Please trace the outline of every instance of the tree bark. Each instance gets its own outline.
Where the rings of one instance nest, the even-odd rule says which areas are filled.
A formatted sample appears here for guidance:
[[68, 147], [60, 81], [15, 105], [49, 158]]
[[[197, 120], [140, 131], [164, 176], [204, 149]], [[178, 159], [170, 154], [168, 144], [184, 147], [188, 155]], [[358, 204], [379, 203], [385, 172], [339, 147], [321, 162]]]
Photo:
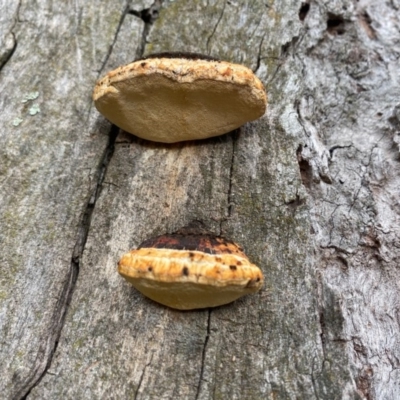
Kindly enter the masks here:
[[[0, 84], [1, 90], [0, 225], [0, 350], [1, 392], [5, 399], [97, 398], [184, 399], [400, 399], [399, 292], [398, 268], [400, 256], [399, 199], [400, 87], [400, 4], [398, 0], [276, 1], [200, 1], [168, 0], [66, 2], [45, 0], [34, 2], [0, 0]], [[267, 115], [227, 135], [207, 140], [169, 145], [148, 142], [118, 130], [96, 112], [90, 97], [96, 80], [110, 70], [140, 56], [162, 51], [192, 51], [247, 65], [261, 78], [268, 92]], [[173, 231], [199, 220], [212, 232], [242, 244], [251, 261], [260, 266], [265, 274], [265, 287], [257, 294], [219, 308], [184, 312], [169, 309], [144, 298], [115, 272], [119, 256], [151, 236]]]

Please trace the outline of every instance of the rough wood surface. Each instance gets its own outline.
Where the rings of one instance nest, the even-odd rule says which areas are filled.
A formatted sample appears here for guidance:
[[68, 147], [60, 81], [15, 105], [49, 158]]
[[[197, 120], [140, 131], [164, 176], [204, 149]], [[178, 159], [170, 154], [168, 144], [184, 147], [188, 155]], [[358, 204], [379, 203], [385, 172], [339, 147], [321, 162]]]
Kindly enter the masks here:
[[[371, 0], [297, 1], [126, 1], [24, 2], [0, 0], [0, 106], [0, 185], [0, 364], [2, 397], [11, 399], [100, 398], [175, 399], [400, 399], [399, 287], [398, 268], [400, 257], [399, 179], [400, 85], [400, 3], [396, 0], [380, 2]], [[165, 145], [142, 141], [111, 126], [93, 107], [91, 93], [95, 80], [107, 71], [146, 53], [171, 50], [200, 52], [249, 66], [266, 84], [270, 104], [263, 118], [227, 135], [204, 141]], [[267, 281], [262, 292], [217, 309], [183, 312], [167, 309], [141, 296], [115, 272], [120, 255], [150, 236], [173, 231], [193, 221], [201, 221], [214, 233], [223, 234], [241, 244], [252, 261], [262, 268]]]

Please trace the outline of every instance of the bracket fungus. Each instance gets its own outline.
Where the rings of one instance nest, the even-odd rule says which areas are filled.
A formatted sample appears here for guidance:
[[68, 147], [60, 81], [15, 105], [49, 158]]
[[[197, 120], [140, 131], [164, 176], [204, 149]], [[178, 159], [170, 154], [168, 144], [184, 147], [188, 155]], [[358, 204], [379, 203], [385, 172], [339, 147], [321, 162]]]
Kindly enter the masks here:
[[261, 82], [250, 69], [244, 66], [214, 59], [210, 57], [191, 53], [158, 53], [120, 67], [108, 73], [96, 83], [93, 94], [93, 98], [96, 108], [109, 120], [120, 128], [141, 138], [153, 141], [168, 143], [209, 138], [230, 132], [247, 122], [261, 117], [265, 113], [267, 100], [265, 88]]
[[118, 272], [139, 291], [144, 295], [157, 302], [175, 309], [186, 310], [219, 306], [233, 301], [244, 295], [257, 292], [263, 285], [263, 275], [260, 269], [249, 261], [241, 248], [233, 242], [221, 237], [201, 234], [188, 235], [175, 233], [156, 237], [143, 242], [137, 250], [133, 250], [123, 255], [118, 264]]

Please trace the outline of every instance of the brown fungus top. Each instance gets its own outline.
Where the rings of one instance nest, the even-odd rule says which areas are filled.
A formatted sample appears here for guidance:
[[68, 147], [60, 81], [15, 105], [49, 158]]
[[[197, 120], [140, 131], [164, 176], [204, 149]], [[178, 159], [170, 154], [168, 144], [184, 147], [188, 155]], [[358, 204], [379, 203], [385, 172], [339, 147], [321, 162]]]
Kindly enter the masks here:
[[256, 292], [262, 287], [264, 278], [260, 269], [249, 261], [240, 247], [233, 242], [220, 237], [199, 234], [195, 235], [172, 234], [161, 236], [147, 240], [141, 244], [137, 250], [133, 250], [123, 255], [118, 266], [119, 273], [144, 295], [160, 303], [170, 307], [184, 310], [199, 308], [213, 307], [229, 303], [244, 295]]
[[265, 90], [261, 82], [250, 69], [244, 66], [214, 59], [212, 57], [189, 53], [161, 53], [146, 57], [111, 71], [96, 83], [93, 94], [93, 98], [96, 108], [113, 123], [128, 132], [145, 139], [160, 142], [170, 143], [189, 140], [202, 139], [219, 135], [232, 131], [247, 122], [261, 117], [265, 112], [267, 100]]

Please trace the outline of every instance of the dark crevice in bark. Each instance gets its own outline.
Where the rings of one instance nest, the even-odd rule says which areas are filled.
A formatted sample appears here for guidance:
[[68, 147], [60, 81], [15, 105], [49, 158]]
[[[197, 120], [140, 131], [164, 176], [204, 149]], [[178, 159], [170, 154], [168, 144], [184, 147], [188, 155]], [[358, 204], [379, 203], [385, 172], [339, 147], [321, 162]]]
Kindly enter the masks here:
[[13, 32], [11, 30], [8, 34], [10, 38], [5, 40], [7, 41], [8, 39], [11, 43], [12, 40], [12, 44], [7, 48], [7, 42], [6, 44], [6, 48], [3, 54], [0, 55], [0, 72], [7, 63], [11, 58], [14, 53], [17, 46], [17, 41]]
[[359, 195], [361, 191], [362, 188], [367, 188], [370, 193], [371, 193], [371, 189], [369, 186], [369, 177], [370, 169], [371, 165], [373, 165], [372, 159], [373, 155], [375, 149], [377, 149], [379, 144], [384, 137], [384, 135], [382, 135], [380, 139], [374, 144], [370, 151], [368, 161], [365, 165], [366, 168], [364, 172], [361, 174], [360, 179], [360, 184], [352, 198], [352, 202], [348, 211], [349, 215], [353, 208], [359, 200]]
[[[43, 354], [42, 359], [33, 370], [35, 370], [25, 382], [14, 398], [16, 399], [27, 399], [32, 389], [38, 385], [49, 369], [54, 355], [57, 349], [59, 338], [61, 334], [67, 312], [79, 273], [81, 259], [85, 246], [89, 232], [92, 215], [103, 184], [108, 165], [113, 155], [115, 142], [120, 129], [112, 124], [110, 131], [108, 143], [98, 171], [97, 183], [89, 199], [85, 209], [79, 229], [71, 260], [71, 265], [68, 277], [64, 286], [57, 305], [54, 312], [52, 327], [50, 331], [52, 334], [47, 341], [45, 347], [42, 351], [39, 350], [38, 354]], [[112, 52], [125, 17], [129, 12], [129, 1], [120, 19], [115, 35], [100, 69], [99, 74], [104, 68]], [[143, 34], [144, 41], [147, 36], [149, 28], [145, 26]], [[162, 1], [156, 0], [154, 4], [160, 5]]]
[[40, 381], [46, 373], [50, 366], [55, 350], [57, 347], [62, 328], [67, 310], [72, 296], [72, 292], [75, 285], [79, 270], [79, 266], [72, 260], [70, 269], [55, 308], [53, 313], [52, 320], [49, 330], [50, 334], [46, 341], [40, 345], [33, 369], [30, 375], [17, 390], [13, 397], [14, 400], [27, 399], [31, 391]]
[[210, 337], [211, 329], [211, 309], [208, 310], [207, 328], [206, 335], [203, 346], [201, 361], [201, 365], [199, 379], [196, 393], [195, 400], [198, 400], [200, 394], [202, 381], [203, 381], [203, 378], [205, 366], [205, 361], [208, 342]]
[[302, 21], [304, 21], [310, 9], [310, 7], [309, 3], [305, 2], [304, 4], [303, 2], [299, 11], [299, 19]]
[[228, 196], [227, 201], [228, 207], [227, 218], [230, 218], [232, 216], [234, 203], [233, 202], [233, 180], [234, 170], [235, 160], [235, 156], [237, 145], [237, 141], [239, 137], [240, 127], [239, 129], [233, 132], [232, 135], [232, 153], [230, 165], [229, 178]]
[[[281, 68], [285, 63], [287, 59], [291, 56], [292, 57], [296, 55], [297, 50], [306, 35], [304, 34], [300, 36], [294, 35], [292, 39], [281, 46], [281, 51], [279, 56], [274, 64], [276, 64], [276, 68], [271, 75], [271, 77], [267, 80], [266, 85], [267, 88], [274, 80], [278, 74]], [[261, 57], [261, 60], [268, 59], [275, 59], [272, 57]]]
[[79, 266], [81, 257], [85, 246], [90, 226], [92, 214], [97, 200], [100, 194], [106, 173], [108, 165], [113, 155], [116, 138], [119, 132], [119, 128], [112, 124], [110, 131], [109, 140], [99, 169], [97, 182], [96, 186], [89, 200], [79, 229], [78, 238], [74, 248], [72, 260]]
[[300, 197], [298, 193], [297, 193], [294, 199], [293, 199], [289, 201], [284, 203], [289, 208], [294, 210], [298, 207], [303, 206], [301, 205], [305, 204], [305, 199]]
[[317, 301], [316, 305], [318, 314], [319, 334], [320, 338], [320, 343], [322, 354], [322, 361], [321, 365], [323, 370], [324, 364], [325, 359], [326, 361], [326, 324], [324, 310], [324, 306], [323, 283], [323, 279], [320, 272], [316, 274], [317, 294]]
[[[145, 46], [150, 27], [154, 21], [158, 16], [159, 10], [161, 7], [163, 0], [156, 0], [150, 8], [139, 11], [131, 10], [129, 7], [129, 0], [121, 17], [112, 43], [109, 48], [104, 60], [99, 70], [98, 77], [100, 77], [111, 55], [115, 44], [118, 38], [119, 33], [125, 18], [126, 14], [134, 15], [142, 19], [145, 23], [140, 44], [134, 58], [137, 59], [141, 59], [143, 56]], [[87, 115], [87, 120], [88, 122], [93, 106], [93, 101], [89, 108]]]
[[331, 156], [332, 157], [335, 150], [340, 149], [344, 149], [353, 147], [353, 145], [346, 145], [344, 146], [340, 145], [336, 145], [329, 148], [330, 157]]
[[299, 146], [296, 153], [298, 162], [301, 179], [303, 184], [308, 190], [311, 188], [312, 178], [312, 171], [311, 166], [308, 161], [302, 157], [302, 153], [303, 147], [304, 146], [300, 145]]
[[[16, 26], [19, 21], [20, 23], [20, 19], [19, 15], [21, 6], [21, 0], [20, 0], [17, 6], [15, 15], [14, 22], [9, 31], [5, 36], [9, 35], [9, 37], [5, 39], [5, 43], [6, 49], [3, 49], [4, 53], [0, 56], [0, 72], [7, 63], [11, 58], [15, 51], [18, 43], [14, 32]], [[7, 39], [8, 40], [13, 43], [7, 43]], [[9, 45], [8, 49], [7, 45]]]
[[122, 25], [124, 21], [125, 17], [129, 11], [129, 1], [128, 1], [122, 14], [115, 33], [113, 41], [110, 45], [104, 60], [99, 70], [99, 74], [102, 72], [109, 59], [110, 55], [111, 55], [116, 42]]
[[327, 24], [327, 31], [332, 34], [339, 35], [343, 35], [345, 32], [345, 23], [344, 19], [340, 16], [329, 13], [328, 15]]
[[225, 1], [221, 12], [216, 24], [215, 24], [214, 28], [211, 33], [207, 40], [206, 44], [207, 54], [210, 55], [210, 43], [221, 21], [224, 14], [225, 8], [227, 3]]
[[[333, 203], [331, 204], [335, 204], [334, 208], [328, 220], [330, 228], [329, 229], [328, 237], [329, 239], [328, 243], [330, 243], [326, 246], [325, 247], [327, 248], [334, 247], [333, 243], [332, 245], [333, 239], [333, 235], [337, 227], [335, 226], [335, 222], [334, 218], [337, 211], [340, 207], [342, 205]], [[340, 249], [342, 248], [338, 246], [337, 246], [336, 247]], [[324, 246], [321, 246], [321, 248], [324, 248]]]
[[226, 215], [222, 217], [219, 221], [219, 235], [225, 236], [224, 228], [224, 224], [227, 220], [231, 218], [234, 210], [233, 189], [233, 185], [234, 177], [233, 179], [234, 172], [235, 158], [237, 146], [237, 141], [239, 137], [241, 127], [230, 133], [232, 140], [232, 151], [229, 169], [229, 180], [227, 194], [227, 210]]
[[107, 168], [113, 154], [115, 141], [120, 129], [113, 125], [110, 130], [109, 139], [106, 149], [99, 167], [97, 182], [85, 208], [81, 222], [79, 227], [76, 241], [71, 259], [70, 269], [67, 276], [53, 313], [52, 322], [49, 330], [50, 336], [37, 352], [42, 355], [41, 359], [37, 361], [30, 376], [17, 391], [13, 398], [14, 400], [27, 399], [32, 389], [38, 385], [47, 372], [51, 365], [53, 357], [57, 349], [60, 336], [64, 325], [66, 314], [70, 304], [79, 273], [81, 260], [83, 252], [87, 239], [90, 227], [92, 214], [97, 200], [100, 194]]
[[[124, 21], [126, 15], [129, 11], [129, 1], [127, 5], [126, 5], [119, 22], [115, 33], [114, 38], [107, 52], [104, 60], [98, 72], [97, 78], [99, 79], [112, 53], [114, 46], [116, 42], [122, 25]], [[92, 110], [94, 104], [92, 101], [91, 103], [88, 110], [86, 118], [86, 123], [89, 121]]]
[[284, 58], [280, 57], [276, 59], [276, 66], [275, 71], [271, 74], [271, 78], [269, 78], [265, 84], [268, 93], [268, 87], [274, 80], [280, 70], [280, 69], [284, 63]]
[[323, 354], [324, 354], [324, 360], [325, 358], [325, 351], [326, 339], [325, 328], [326, 330], [325, 321], [325, 316], [323, 310], [320, 310], [319, 315], [320, 332], [320, 336]]
[[[294, 107], [297, 113], [297, 115], [298, 121], [302, 128], [304, 133], [305, 137], [310, 137], [310, 133], [307, 130], [304, 123], [301, 110], [300, 101], [301, 100], [296, 100], [294, 104]], [[299, 145], [299, 148], [302, 149], [302, 145]], [[303, 68], [305, 67], [303, 63], [302, 69]], [[306, 94], [305, 95], [306, 97]]]
[[139, 391], [142, 385], [144, 376], [145, 376], [146, 370], [149, 365], [151, 365], [153, 354], [150, 358], [150, 360], [144, 367], [141, 375], [139, 381], [138, 385], [135, 392], [133, 400], [134, 399], [136, 399], [139, 393]]
[[134, 15], [139, 18], [142, 19], [145, 25], [143, 30], [142, 35], [141, 41], [137, 51], [135, 59], [139, 59], [143, 57], [147, 40], [151, 27], [154, 22], [158, 17], [163, 1], [164, 0], [155, 0], [149, 8], [139, 11], [131, 9], [128, 12], [129, 14]]
[[304, 37], [304, 35], [300, 36], [296, 35], [297, 36], [293, 36], [291, 40], [285, 43], [281, 46], [281, 57], [285, 60], [289, 56], [296, 53], [296, 51], [302, 41]]
[[262, 47], [265, 36], [265, 34], [264, 34], [260, 42], [258, 50], [256, 66], [255, 70], [253, 72], [256, 74], [258, 70], [260, 67], [262, 58], [261, 55], [262, 51]]
[[156, 0], [149, 8], [138, 11], [136, 10], [129, 10], [129, 14], [135, 15], [136, 16], [143, 20], [146, 24], [150, 24], [152, 23], [158, 18], [159, 12], [162, 2], [161, 0]]

